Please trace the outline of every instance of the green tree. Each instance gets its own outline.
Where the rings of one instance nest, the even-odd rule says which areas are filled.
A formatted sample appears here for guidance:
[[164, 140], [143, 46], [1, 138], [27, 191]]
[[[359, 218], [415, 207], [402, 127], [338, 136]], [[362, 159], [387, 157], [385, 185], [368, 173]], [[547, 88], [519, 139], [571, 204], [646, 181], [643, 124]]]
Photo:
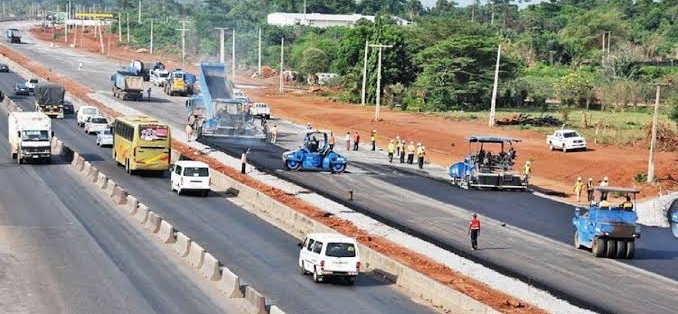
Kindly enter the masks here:
[[300, 61], [299, 68], [300, 72], [308, 76], [311, 76], [319, 72], [325, 72], [328, 67], [327, 56], [324, 51], [313, 47], [311, 47], [304, 50], [301, 62]]

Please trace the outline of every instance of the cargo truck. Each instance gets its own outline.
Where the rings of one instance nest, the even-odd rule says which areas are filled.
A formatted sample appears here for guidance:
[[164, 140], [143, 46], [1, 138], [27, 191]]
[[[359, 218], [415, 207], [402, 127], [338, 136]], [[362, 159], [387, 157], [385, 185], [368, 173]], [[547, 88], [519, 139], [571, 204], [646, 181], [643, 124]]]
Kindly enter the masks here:
[[143, 100], [143, 77], [135, 75], [136, 74], [131, 72], [120, 70], [111, 76], [111, 80], [113, 84], [112, 88], [113, 96], [120, 99], [125, 100], [136, 100], [138, 101]]
[[8, 42], [13, 43], [21, 43], [21, 33], [18, 29], [12, 28], [6, 30], [6, 38]]
[[39, 112], [11, 112], [8, 118], [8, 137], [10, 145], [11, 157], [17, 160], [18, 165], [27, 161], [39, 161], [49, 163], [51, 160], [51, 141], [53, 134], [51, 128], [51, 120], [46, 114]]
[[35, 112], [42, 112], [51, 117], [58, 118], [64, 118], [63, 102], [64, 102], [65, 91], [64, 87], [58, 84], [49, 82], [41, 82], [36, 84], [34, 89], [35, 107]]

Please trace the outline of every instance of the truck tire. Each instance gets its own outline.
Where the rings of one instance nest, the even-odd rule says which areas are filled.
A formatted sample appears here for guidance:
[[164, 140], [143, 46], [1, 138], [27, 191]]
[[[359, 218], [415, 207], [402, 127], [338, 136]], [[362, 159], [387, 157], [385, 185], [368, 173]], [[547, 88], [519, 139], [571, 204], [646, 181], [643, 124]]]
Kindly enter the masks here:
[[622, 240], [618, 240], [616, 243], [616, 254], [615, 258], [620, 259], [621, 259], [625, 258], [627, 249], [626, 241]]
[[17, 153], [11, 153], [11, 155], [12, 159], [16, 159], [17, 157]]
[[582, 247], [578, 236], [578, 232], [576, 230], [574, 233], [574, 247], [577, 249], [581, 249]]
[[595, 257], [602, 257], [605, 255], [606, 249], [606, 241], [603, 239], [598, 238], [594, 238], [592, 245], [592, 252]]
[[563, 144], [562, 148], [562, 152], [565, 153], [567, 153], [567, 149], [565, 144]]
[[550, 151], [554, 151], [554, 147], [550, 141], [548, 146]]
[[615, 258], [617, 253], [617, 247], [616, 245], [617, 241], [613, 239], [608, 239], [606, 245], [606, 252], [605, 256], [608, 258]]
[[626, 242], [626, 254], [625, 258], [627, 259], [631, 259], [634, 257], [635, 251], [635, 242], [632, 240]]

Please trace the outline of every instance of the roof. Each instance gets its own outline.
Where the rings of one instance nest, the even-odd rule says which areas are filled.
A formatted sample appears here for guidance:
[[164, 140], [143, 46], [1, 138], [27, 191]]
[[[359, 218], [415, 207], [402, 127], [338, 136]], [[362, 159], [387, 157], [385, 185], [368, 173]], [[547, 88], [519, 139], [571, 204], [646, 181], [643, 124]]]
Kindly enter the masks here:
[[520, 142], [521, 140], [519, 139], [509, 138], [494, 136], [474, 136], [476, 135], [466, 138], [470, 142], [485, 142], [494, 143], [515, 142]]
[[161, 124], [159, 121], [153, 118], [143, 115], [130, 115], [126, 116], [122, 116], [115, 119], [134, 123], [150, 123]]
[[194, 167], [209, 168], [209, 166], [205, 163], [200, 161], [188, 160], [180, 160], [175, 162], [175, 165], [180, 165], [184, 167]]
[[326, 240], [324, 241], [333, 240], [337, 240], [351, 242], [356, 242], [355, 238], [352, 238], [341, 234], [335, 233], [311, 233], [306, 236], [317, 240]]
[[641, 192], [639, 190], [634, 188], [614, 187], [606, 186], [608, 187], [599, 186], [595, 186], [594, 185], [593, 190], [599, 191], [612, 192], [633, 193], [637, 193]]

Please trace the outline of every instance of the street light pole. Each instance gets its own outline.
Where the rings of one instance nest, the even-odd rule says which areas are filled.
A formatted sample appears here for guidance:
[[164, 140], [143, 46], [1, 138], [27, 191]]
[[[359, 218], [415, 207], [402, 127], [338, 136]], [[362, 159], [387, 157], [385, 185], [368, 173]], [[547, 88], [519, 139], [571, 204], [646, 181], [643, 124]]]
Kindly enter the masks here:
[[647, 183], [652, 183], [654, 180], [654, 150], [656, 142], [658, 111], [661, 85], [667, 85], [658, 83], [656, 85], [656, 95], [654, 109], [652, 125], [650, 147], [649, 156], [648, 160], [648, 164]]
[[218, 27], [214, 29], [216, 29], [220, 31], [220, 62], [223, 64], [225, 61], [225, 50], [224, 46], [225, 32], [228, 28], [220, 27]]
[[489, 121], [489, 127], [493, 127], [495, 123], [495, 118], [496, 102], [498, 83], [498, 78], [500, 61], [501, 53], [501, 45], [498, 46], [498, 47], [496, 64], [494, 76], [494, 81], [492, 95], [490, 112]]
[[236, 62], [235, 57], [236, 59], [235, 48], [235, 37], [236, 33], [234, 28], [232, 31], [232, 80], [234, 84], [235, 82], [236, 66]]
[[377, 44], [368, 46], [378, 48], [378, 58], [377, 81], [376, 101], [375, 112], [375, 122], [378, 122], [380, 118], [380, 105], [381, 83], [381, 78], [382, 58], [382, 54], [383, 48], [390, 48], [394, 46], [388, 45]]
[[154, 26], [154, 21], [152, 18], [150, 21], [150, 41], [149, 54], [153, 54], [153, 48]]
[[281, 38], [280, 58], [280, 59], [279, 88], [279, 92], [282, 93], [283, 93], [283, 75], [284, 55], [284, 38], [285, 37]]
[[361, 101], [361, 105], [365, 107], [366, 97], [366, 92], [367, 72], [368, 51], [369, 49], [369, 42], [370, 41], [366, 40], [365, 45], [364, 57], [363, 74], [362, 84]]

